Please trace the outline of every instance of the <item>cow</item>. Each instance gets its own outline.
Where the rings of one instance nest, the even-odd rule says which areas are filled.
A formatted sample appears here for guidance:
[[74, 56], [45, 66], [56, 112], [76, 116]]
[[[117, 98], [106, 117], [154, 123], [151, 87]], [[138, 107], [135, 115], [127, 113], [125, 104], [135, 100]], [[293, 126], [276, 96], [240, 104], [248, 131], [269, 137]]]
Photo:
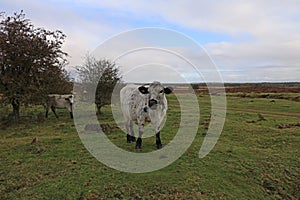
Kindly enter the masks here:
[[54, 94], [50, 94], [47, 96], [46, 103], [46, 118], [48, 118], [48, 112], [50, 107], [57, 119], [58, 117], [58, 116], [56, 112], [56, 108], [65, 108], [69, 111], [71, 119], [72, 117], [73, 119], [72, 106], [73, 102], [74, 104], [74, 96], [71, 94], [62, 95]]
[[[162, 145], [160, 137], [160, 132], [161, 126], [166, 114], [168, 108], [167, 101], [165, 94], [169, 94], [174, 90], [170, 87], [165, 87], [159, 82], [155, 81], [148, 85], [137, 86], [137, 85], [130, 84], [121, 89], [120, 94], [121, 107], [123, 114], [125, 122], [127, 137], [127, 143], [136, 142], [135, 149], [141, 149], [142, 145], [142, 135], [144, 131], [144, 126], [147, 119], [151, 120], [151, 123], [155, 130], [156, 140], [156, 145], [157, 149], [161, 149]], [[136, 119], [138, 125], [139, 135], [137, 141], [134, 135], [133, 123]]]

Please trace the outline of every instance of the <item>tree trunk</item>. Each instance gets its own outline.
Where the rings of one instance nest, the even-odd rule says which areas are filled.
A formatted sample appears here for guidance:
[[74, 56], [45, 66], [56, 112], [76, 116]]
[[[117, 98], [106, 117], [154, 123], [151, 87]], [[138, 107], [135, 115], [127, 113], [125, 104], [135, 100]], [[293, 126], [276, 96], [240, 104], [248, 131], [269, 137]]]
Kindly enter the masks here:
[[16, 98], [12, 98], [11, 103], [13, 107], [13, 112], [15, 120], [16, 122], [19, 118], [20, 114], [20, 104], [18, 99]]

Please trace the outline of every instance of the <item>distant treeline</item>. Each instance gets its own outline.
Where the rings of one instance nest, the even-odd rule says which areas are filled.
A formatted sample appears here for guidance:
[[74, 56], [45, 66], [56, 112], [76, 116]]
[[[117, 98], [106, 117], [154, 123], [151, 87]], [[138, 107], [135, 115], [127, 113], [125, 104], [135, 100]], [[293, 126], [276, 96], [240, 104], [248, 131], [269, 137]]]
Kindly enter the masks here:
[[271, 82], [263, 82], [259, 83], [224, 83], [225, 87], [300, 87], [300, 82], [275, 82], [277, 83]]
[[[300, 82], [285, 82], [277, 83], [263, 82], [261, 83], [223, 83], [225, 84], [219, 83], [192, 83], [191, 86], [194, 90], [194, 91], [202, 93], [207, 93], [208, 91], [208, 86], [214, 88], [225, 87], [225, 91], [228, 93], [235, 93], [239, 92], [244, 93], [252, 92], [259, 93], [300, 93]], [[190, 84], [172, 83], [173, 84], [168, 84], [166, 85], [174, 87], [176, 91], [185, 92], [187, 92], [189, 87], [190, 87]]]

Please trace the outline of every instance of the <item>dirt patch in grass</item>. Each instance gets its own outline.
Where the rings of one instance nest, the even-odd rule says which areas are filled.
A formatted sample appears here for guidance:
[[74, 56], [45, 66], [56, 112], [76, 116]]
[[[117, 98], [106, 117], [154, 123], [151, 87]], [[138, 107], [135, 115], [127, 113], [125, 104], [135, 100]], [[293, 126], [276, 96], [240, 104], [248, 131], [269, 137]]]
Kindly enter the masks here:
[[291, 128], [296, 127], [300, 127], [300, 123], [289, 123], [287, 124], [279, 124], [278, 123], [277, 128], [282, 129]]
[[245, 122], [249, 123], [254, 123], [262, 121], [268, 121], [266, 119], [262, 114], [258, 113], [257, 116], [258, 114], [258, 119], [254, 120], [249, 120]]

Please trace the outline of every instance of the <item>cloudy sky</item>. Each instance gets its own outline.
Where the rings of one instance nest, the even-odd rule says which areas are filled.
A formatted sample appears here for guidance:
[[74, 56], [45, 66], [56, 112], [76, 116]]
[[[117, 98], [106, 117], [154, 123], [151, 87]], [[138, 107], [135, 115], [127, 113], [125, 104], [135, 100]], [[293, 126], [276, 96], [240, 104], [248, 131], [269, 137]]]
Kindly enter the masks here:
[[[72, 70], [72, 66], [81, 65], [87, 52], [92, 52], [104, 42], [116, 35], [129, 30], [146, 27], [158, 27], [176, 31], [190, 38], [202, 46], [216, 65], [225, 82], [296, 81], [300, 81], [300, 0], [279, 1], [275, 0], [255, 0], [251, 1], [227, 0], [197, 1], [187, 0], [159, 1], [129, 0], [117, 1], [101, 0], [97, 1], [93, 0], [46, 0], [42, 1], [26, 0], [1, 0], [0, 5], [0, 10], [9, 15], [24, 9], [26, 17], [30, 19], [35, 26], [53, 30], [61, 30], [68, 36], [63, 48], [69, 55], [69, 63], [68, 70]], [[138, 43], [141, 38], [131, 38], [127, 43]], [[135, 70], [136, 74], [141, 72], [141, 76], [147, 76], [147, 73], [142, 73], [143, 70]], [[160, 63], [153, 67], [157, 70], [159, 65], [164, 67], [166, 63]], [[143, 67], [149, 69], [150, 65], [142, 62]], [[162, 53], [161, 60], [169, 56]], [[175, 41], [173, 45], [174, 50], [178, 48]], [[187, 72], [185, 76], [190, 76], [192, 72]], [[141, 59], [143, 55], [134, 57]], [[197, 54], [196, 50], [190, 54]], [[170, 65], [162, 68], [168, 69]]]

